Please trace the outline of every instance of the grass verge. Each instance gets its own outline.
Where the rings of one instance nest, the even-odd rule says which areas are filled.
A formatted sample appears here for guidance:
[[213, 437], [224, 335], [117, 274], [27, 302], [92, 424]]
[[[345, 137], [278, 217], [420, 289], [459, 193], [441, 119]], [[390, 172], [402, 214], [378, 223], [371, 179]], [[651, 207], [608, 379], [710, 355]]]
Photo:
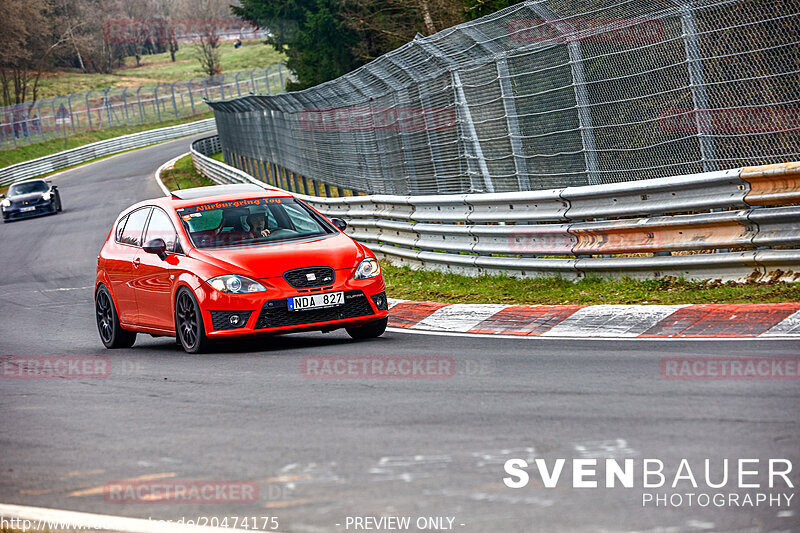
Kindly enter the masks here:
[[162, 171], [161, 176], [162, 181], [170, 191], [189, 188], [214, 185], [216, 184], [195, 170], [191, 157], [191, 155], [187, 155], [176, 161], [173, 168]]
[[771, 282], [753, 283], [713, 282], [691, 281], [669, 277], [655, 280], [637, 280], [631, 279], [611, 280], [588, 278], [575, 282], [559, 278], [539, 278], [519, 279], [503, 276], [484, 276], [476, 278], [430, 271], [413, 270], [407, 267], [396, 267], [383, 262], [382, 266], [388, 294], [394, 298], [451, 303], [546, 304], [588, 305], [601, 304], [723, 304], [800, 302], [800, 283]]

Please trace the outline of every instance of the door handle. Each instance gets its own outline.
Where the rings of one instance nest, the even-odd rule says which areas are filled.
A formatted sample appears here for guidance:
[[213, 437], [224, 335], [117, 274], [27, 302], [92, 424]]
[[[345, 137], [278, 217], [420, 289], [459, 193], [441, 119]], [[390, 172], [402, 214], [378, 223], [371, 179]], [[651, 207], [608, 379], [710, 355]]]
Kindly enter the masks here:
[[138, 258], [133, 259], [132, 263], [134, 268], [138, 268], [139, 264], [141, 263], [141, 259], [137, 257]]

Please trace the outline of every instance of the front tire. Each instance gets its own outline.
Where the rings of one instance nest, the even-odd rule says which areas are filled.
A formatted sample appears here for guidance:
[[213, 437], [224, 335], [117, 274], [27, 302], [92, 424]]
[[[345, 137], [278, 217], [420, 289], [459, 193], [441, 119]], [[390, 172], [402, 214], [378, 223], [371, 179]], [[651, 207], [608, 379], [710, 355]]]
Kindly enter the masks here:
[[189, 290], [181, 287], [176, 298], [175, 315], [176, 336], [183, 349], [188, 353], [202, 353], [208, 350], [210, 342], [205, 333], [201, 312], [194, 294]]
[[57, 193], [56, 196], [56, 213], [61, 212], [62, 212], [63, 209], [60, 196], [60, 193]]
[[105, 286], [101, 285], [98, 289], [95, 298], [96, 316], [99, 334], [104, 345], [107, 349], [126, 348], [130, 348], [135, 342], [137, 333], [128, 331], [121, 328], [115, 307], [110, 294]]
[[385, 332], [388, 322], [388, 317], [367, 324], [363, 326], [351, 328], [346, 328], [347, 333], [354, 339], [365, 339], [376, 338], [380, 336]]

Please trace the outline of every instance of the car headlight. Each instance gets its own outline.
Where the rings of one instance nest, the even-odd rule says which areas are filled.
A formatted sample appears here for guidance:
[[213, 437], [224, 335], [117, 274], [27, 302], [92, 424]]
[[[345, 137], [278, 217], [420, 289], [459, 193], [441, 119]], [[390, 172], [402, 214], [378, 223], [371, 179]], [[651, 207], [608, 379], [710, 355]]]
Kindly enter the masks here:
[[209, 279], [208, 283], [217, 290], [224, 293], [234, 293], [238, 294], [245, 293], [253, 293], [266, 291], [266, 288], [261, 284], [253, 280], [246, 277], [235, 275], [225, 275]]
[[52, 194], [51, 192], [47, 192], [42, 195], [42, 200], [47, 201], [51, 200]]
[[1, 206], [6, 208], [11, 207], [11, 201], [8, 199], [3, 199], [0, 203]]
[[377, 260], [372, 258], [366, 258], [357, 267], [354, 277], [356, 279], [368, 279], [380, 275], [380, 267]]

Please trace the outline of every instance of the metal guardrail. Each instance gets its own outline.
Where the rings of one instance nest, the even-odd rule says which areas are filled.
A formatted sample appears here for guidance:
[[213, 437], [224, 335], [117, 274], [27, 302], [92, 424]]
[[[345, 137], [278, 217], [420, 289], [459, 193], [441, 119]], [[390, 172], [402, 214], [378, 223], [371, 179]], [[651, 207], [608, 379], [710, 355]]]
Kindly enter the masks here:
[[276, 65], [236, 72], [222, 73], [215, 76], [144, 86], [98, 88], [84, 92], [48, 98], [0, 107], [0, 149], [8, 149], [59, 138], [65, 138], [84, 131], [100, 130], [117, 126], [160, 122], [167, 119], [194, 116], [210, 110], [203, 100], [218, 98], [228, 98], [250, 94], [270, 94], [283, 92], [286, 80], [292, 79], [292, 74], [282, 62]]
[[92, 160], [96, 158], [120, 152], [186, 136], [215, 130], [214, 118], [205, 120], [145, 131], [96, 142], [32, 160], [19, 163], [0, 169], [0, 185], [4, 185], [38, 176]]
[[[397, 264], [471, 274], [500, 273], [522, 277], [555, 274], [574, 279], [588, 275], [645, 277], [680, 276], [692, 279], [746, 280], [751, 279], [800, 280], [800, 206], [781, 205], [799, 201], [800, 162], [630, 182], [517, 193], [475, 194], [424, 196], [349, 196], [332, 198], [306, 195], [295, 189], [295, 194], [327, 216], [345, 217], [349, 224], [347, 234], [369, 245], [375, 253]], [[281, 183], [266, 183], [243, 171], [206, 156], [220, 150], [219, 141], [209, 138], [193, 142], [191, 152], [196, 170], [218, 183], [248, 182], [281, 187]], [[776, 186], [765, 184], [766, 176], [779, 176], [783, 183], [796, 184]], [[752, 195], [755, 190], [771, 190], [768, 207], [763, 207], [764, 194]]]

